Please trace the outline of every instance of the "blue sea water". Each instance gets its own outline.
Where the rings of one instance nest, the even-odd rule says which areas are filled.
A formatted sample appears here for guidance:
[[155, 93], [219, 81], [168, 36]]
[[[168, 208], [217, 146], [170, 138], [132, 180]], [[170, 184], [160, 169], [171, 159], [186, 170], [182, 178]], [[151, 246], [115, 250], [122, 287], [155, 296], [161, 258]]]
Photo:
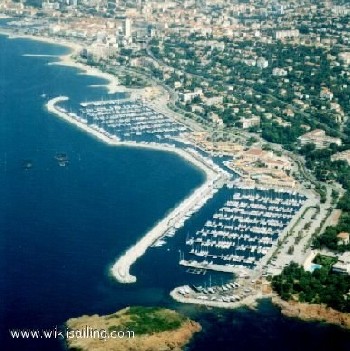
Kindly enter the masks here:
[[[176, 155], [148, 150], [109, 147], [45, 111], [43, 93], [50, 97], [67, 94], [74, 103], [106, 96], [106, 90], [88, 86], [105, 83], [101, 79], [80, 74], [76, 69], [48, 64], [54, 58], [21, 56], [25, 54], [44, 54], [57, 55], [67, 52], [65, 48], [22, 39], [10, 40], [0, 35], [0, 273], [0, 302], [1, 350], [12, 351], [61, 351], [64, 346], [59, 340], [14, 340], [9, 338], [8, 328], [53, 328], [69, 318], [87, 314], [107, 314], [129, 305], [157, 305], [175, 308], [199, 320], [205, 331], [197, 335], [188, 349], [192, 351], [209, 350], [326, 350], [335, 344], [338, 350], [350, 349], [349, 334], [337, 328], [319, 324], [304, 323], [281, 317], [280, 312], [265, 302], [258, 311], [240, 310], [232, 313], [176, 304], [167, 295], [175, 285], [199, 281], [204, 277], [191, 276], [178, 266], [178, 252], [191, 223], [165, 247], [150, 250], [135, 265], [131, 271], [139, 278], [136, 284], [120, 285], [109, 276], [109, 268], [116, 258], [205, 179], [202, 173]], [[59, 167], [54, 157], [57, 152], [67, 153], [70, 162], [68, 167]], [[30, 160], [34, 166], [29, 171], [22, 168], [23, 160]], [[206, 209], [196, 215], [192, 223], [200, 221], [200, 216], [205, 216]]]

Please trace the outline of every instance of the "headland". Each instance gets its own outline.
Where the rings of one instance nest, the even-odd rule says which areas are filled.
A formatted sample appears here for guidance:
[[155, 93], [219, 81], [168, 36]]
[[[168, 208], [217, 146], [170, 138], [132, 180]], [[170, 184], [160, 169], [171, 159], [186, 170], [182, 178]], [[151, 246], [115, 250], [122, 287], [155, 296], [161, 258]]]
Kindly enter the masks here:
[[324, 322], [332, 324], [339, 326], [343, 328], [350, 329], [350, 315], [346, 313], [335, 310], [322, 304], [315, 304], [303, 303], [295, 301], [286, 301], [277, 296], [272, 297], [272, 302], [281, 309], [281, 313], [287, 317], [298, 318], [307, 321], [313, 321]]
[[[195, 333], [201, 331], [201, 326], [197, 323], [174, 311], [162, 308], [144, 307], [129, 307], [110, 315], [104, 316], [84, 316], [68, 320], [66, 324], [70, 331], [71, 331], [67, 340], [68, 347], [73, 350], [77, 349], [87, 351], [111, 350], [122, 351], [131, 350], [146, 351], [148, 350], [179, 351], [187, 344]], [[85, 334], [82, 338], [80, 333]]]

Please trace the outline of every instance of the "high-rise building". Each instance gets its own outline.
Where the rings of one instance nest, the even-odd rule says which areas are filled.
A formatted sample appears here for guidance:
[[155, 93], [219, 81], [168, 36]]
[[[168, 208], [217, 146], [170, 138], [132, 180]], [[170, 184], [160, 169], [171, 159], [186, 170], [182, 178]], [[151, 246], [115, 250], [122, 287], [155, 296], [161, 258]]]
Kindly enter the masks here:
[[123, 34], [126, 39], [129, 39], [131, 36], [131, 29], [132, 23], [130, 18], [126, 17], [123, 21], [122, 26]]

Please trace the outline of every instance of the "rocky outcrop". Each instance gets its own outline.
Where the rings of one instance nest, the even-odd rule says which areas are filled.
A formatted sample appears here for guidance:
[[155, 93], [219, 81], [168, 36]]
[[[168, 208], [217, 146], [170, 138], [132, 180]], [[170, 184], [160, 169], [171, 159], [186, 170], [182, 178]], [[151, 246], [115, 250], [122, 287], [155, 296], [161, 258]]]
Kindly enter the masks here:
[[[114, 314], [105, 316], [84, 316], [68, 320], [66, 324], [71, 333], [70, 337], [66, 338], [68, 348], [72, 350], [78, 351], [181, 351], [185, 345], [189, 342], [193, 335], [201, 330], [201, 326], [195, 322], [170, 310], [164, 309], [157, 309], [157, 319], [160, 315], [160, 322], [163, 318], [166, 324], [170, 319], [169, 330], [156, 331], [152, 332], [150, 328], [141, 332], [140, 325], [136, 327], [136, 329], [133, 335], [129, 333], [133, 329], [132, 324], [139, 318], [134, 314], [130, 314], [128, 309], [124, 309]], [[142, 313], [142, 317], [144, 321], [148, 321], [153, 325], [154, 316]], [[175, 328], [171, 327], [173, 321], [181, 320], [180, 325]], [[84, 338], [79, 335], [78, 331], [85, 331]], [[106, 330], [102, 335], [98, 335], [98, 331]], [[73, 337], [74, 331], [76, 335]], [[111, 337], [113, 335], [118, 337]]]
[[294, 301], [285, 301], [277, 297], [273, 297], [272, 302], [277, 305], [281, 308], [281, 313], [286, 316], [291, 317], [299, 318], [303, 320], [312, 321], [320, 321], [329, 323], [337, 325], [346, 328], [350, 328], [350, 314], [346, 313], [342, 313], [324, 305], [318, 304], [314, 304], [302, 303]]

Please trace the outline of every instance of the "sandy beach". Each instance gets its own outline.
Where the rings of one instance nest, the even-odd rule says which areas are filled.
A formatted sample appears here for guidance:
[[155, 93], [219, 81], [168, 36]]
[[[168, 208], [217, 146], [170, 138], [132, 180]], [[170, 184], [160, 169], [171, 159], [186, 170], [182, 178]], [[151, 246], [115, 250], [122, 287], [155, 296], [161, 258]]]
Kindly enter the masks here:
[[[104, 79], [108, 82], [104, 85], [107, 89], [109, 94], [113, 94], [117, 92], [122, 92], [126, 91], [125, 87], [120, 85], [117, 77], [111, 74], [107, 73], [101, 71], [97, 68], [86, 65], [80, 62], [75, 62], [74, 57], [83, 49], [83, 45], [79, 43], [51, 37], [46, 37], [29, 35], [21, 34], [15, 34], [10, 31], [4, 30], [0, 30], [0, 34], [6, 35], [10, 39], [19, 39], [21, 38], [38, 41], [50, 44], [59, 45], [66, 47], [70, 49], [69, 53], [65, 55], [58, 56], [58, 61], [50, 63], [48, 64], [55, 65], [59, 65], [73, 67], [78, 69], [82, 71], [82, 74], [93, 76]], [[34, 56], [29, 53], [24, 56]]]
[[[105, 85], [107, 89], [109, 94], [113, 94], [119, 92], [123, 92], [125, 91], [124, 87], [120, 85], [117, 77], [111, 74], [105, 72], [101, 72], [98, 68], [92, 67], [79, 62], [75, 61], [72, 56], [78, 53], [83, 47], [77, 45], [77, 46], [73, 48], [74, 53], [70, 53], [66, 55], [60, 56], [60, 60], [56, 62], [50, 63], [53, 65], [58, 65], [78, 68], [78, 69], [83, 71], [82, 75], [83, 74], [91, 76], [99, 77], [108, 81], [109, 82]], [[101, 86], [100, 84], [96, 86]]]

